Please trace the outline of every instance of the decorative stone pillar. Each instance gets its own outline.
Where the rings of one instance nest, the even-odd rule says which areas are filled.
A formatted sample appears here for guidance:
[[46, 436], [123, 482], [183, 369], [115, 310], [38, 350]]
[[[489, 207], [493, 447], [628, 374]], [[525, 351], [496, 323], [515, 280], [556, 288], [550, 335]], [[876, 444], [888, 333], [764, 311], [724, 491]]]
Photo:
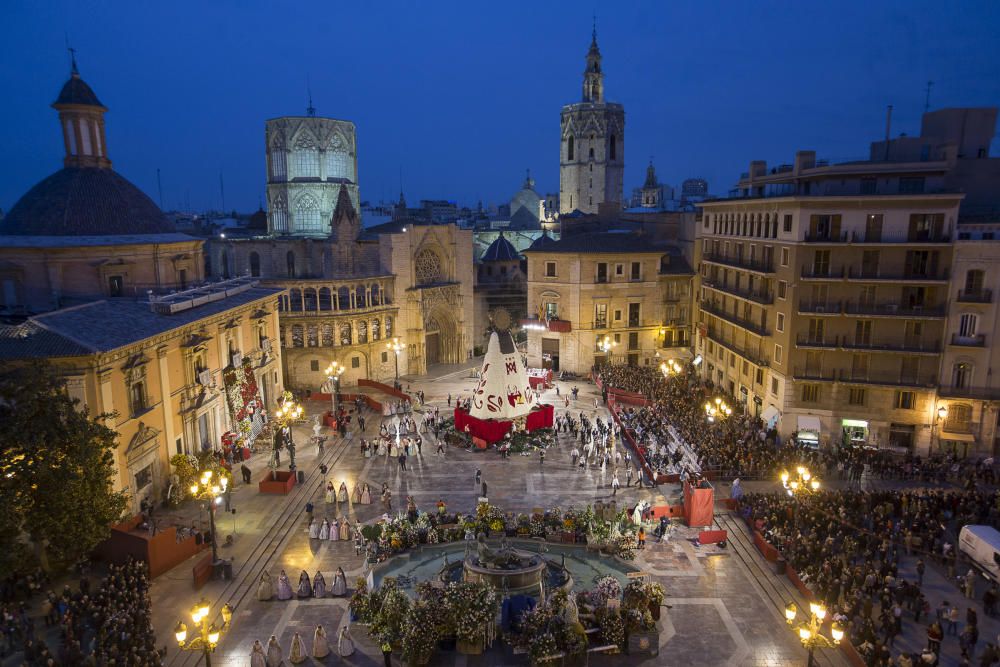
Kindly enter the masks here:
[[166, 461], [169, 462], [176, 437], [174, 426], [174, 411], [170, 389], [168, 356], [168, 346], [161, 344], [156, 350], [163, 419], [163, 431], [166, 443]]
[[[97, 372], [99, 392], [99, 413], [112, 414], [115, 410], [112, 387], [112, 377], [115, 371], [108, 367]], [[115, 470], [114, 482], [116, 492], [124, 489], [127, 485], [123, 476], [123, 467], [119, 448], [120, 442], [113, 450], [113, 458]], [[105, 425], [110, 429], [117, 432], [117, 421], [112, 415], [105, 420]]]

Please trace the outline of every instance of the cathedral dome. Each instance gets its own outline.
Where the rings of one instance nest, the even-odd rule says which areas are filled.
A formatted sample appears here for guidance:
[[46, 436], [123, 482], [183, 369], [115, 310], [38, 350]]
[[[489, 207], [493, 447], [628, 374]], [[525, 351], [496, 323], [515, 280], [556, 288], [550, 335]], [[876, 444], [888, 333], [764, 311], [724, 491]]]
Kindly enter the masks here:
[[529, 247], [530, 250], [537, 251], [543, 250], [552, 244], [557, 242], [549, 236], [547, 232], [545, 232], [535, 240]]
[[484, 262], [495, 261], [518, 261], [520, 258], [516, 249], [501, 233], [498, 237], [487, 249], [480, 260]]
[[99, 100], [96, 95], [87, 83], [82, 80], [75, 68], [74, 62], [74, 70], [69, 80], [64, 84], [54, 105], [70, 105], [70, 104], [100, 107], [104, 106]]
[[83, 167], [66, 167], [42, 180], [21, 197], [0, 224], [0, 235], [71, 236], [97, 235], [152, 234], [174, 232], [173, 227], [156, 204], [144, 193], [129, 181], [110, 169]]

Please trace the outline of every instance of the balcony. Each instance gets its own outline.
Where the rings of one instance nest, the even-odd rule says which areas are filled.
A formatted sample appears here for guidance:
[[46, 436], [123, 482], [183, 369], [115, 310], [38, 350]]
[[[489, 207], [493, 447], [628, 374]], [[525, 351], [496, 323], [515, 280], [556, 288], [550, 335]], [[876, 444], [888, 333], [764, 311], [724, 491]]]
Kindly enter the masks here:
[[887, 342], [885, 341], [875, 342], [871, 340], [861, 340], [844, 336], [841, 341], [841, 347], [845, 350], [864, 350], [876, 352], [887, 352], [917, 354], [937, 354], [941, 352], [941, 344], [939, 340], [933, 341], [925, 341], [917, 339]]
[[754, 259], [730, 257], [713, 253], [705, 253], [701, 256], [703, 261], [735, 268], [766, 274], [774, 273], [774, 265], [773, 260], [769, 261]]
[[935, 272], [931, 271], [923, 271], [919, 272], [909, 271], [898, 273], [890, 273], [879, 271], [866, 271], [859, 269], [851, 268], [846, 276], [848, 280], [864, 282], [907, 282], [930, 283], [940, 283], [947, 282], [949, 278], [948, 271], [944, 270]]
[[669, 339], [665, 338], [661, 345], [662, 348], [687, 348], [691, 346], [691, 342], [689, 338], [685, 337], [678, 337], [676, 336]]
[[851, 238], [850, 243], [856, 244], [951, 244], [951, 238], [950, 234], [934, 233], [910, 233], [908, 229], [893, 230], [884, 230], [877, 232], [851, 232]]
[[703, 302], [699, 305], [703, 311], [709, 313], [726, 321], [760, 336], [767, 336], [771, 334], [768, 329], [755, 322], [741, 318], [725, 311], [709, 302]]
[[996, 400], [1000, 400], [1000, 387], [989, 388], [985, 387], [970, 387], [940, 386], [938, 389], [939, 396], [943, 398], [964, 398], [989, 401]]
[[542, 320], [535, 318], [526, 318], [519, 321], [523, 329], [530, 330], [537, 330], [561, 333], [569, 333], [572, 329], [570, 321], [556, 319]]
[[748, 300], [764, 305], [770, 305], [774, 303], [774, 292], [758, 290], [739, 289], [727, 286], [721, 283], [704, 279], [702, 285], [711, 289], [719, 291], [729, 295]]
[[829, 267], [824, 267], [812, 265], [803, 265], [800, 276], [804, 280], [831, 281], [838, 281], [843, 279], [845, 274], [843, 267], [836, 269]]
[[875, 303], [847, 302], [844, 308], [845, 313], [853, 315], [864, 315], [876, 317], [903, 317], [911, 319], [937, 319], [945, 317], [946, 311], [943, 306], [902, 306], [896, 303]]
[[856, 384], [901, 387], [928, 388], [934, 387], [937, 381], [936, 375], [932, 373], [919, 374], [885, 373], [869, 372], [861, 373], [840, 369], [838, 373], [838, 381], [845, 384]]
[[674, 303], [678, 302], [685, 301], [690, 297], [686, 292], [682, 293], [667, 293], [664, 297], [664, 302], [670, 303]]
[[837, 336], [813, 336], [806, 334], [799, 334], [796, 339], [796, 346], [802, 348], [836, 349], [839, 345], [839, 341]]
[[609, 328], [607, 319], [594, 320], [592, 328], [595, 329], [607, 329]]
[[799, 301], [798, 312], [803, 314], [836, 315], [842, 314], [842, 304], [838, 301], [834, 302], [828, 301], [818, 302], [804, 301]]
[[971, 347], [985, 347], [985, 334], [979, 334], [971, 336], [962, 336], [958, 334], [953, 334], [951, 338], [950, 344], [954, 346]]
[[714, 329], [709, 328], [707, 332], [707, 337], [718, 345], [746, 359], [751, 363], [757, 366], [763, 367], [767, 367], [769, 362], [760, 349], [752, 350], [724, 341]]
[[979, 290], [959, 290], [956, 301], [962, 303], [992, 303], [992, 290], [986, 289], [981, 289]]
[[793, 370], [793, 378], [798, 381], [802, 380], [814, 382], [818, 381], [823, 382], [831, 382], [836, 381], [836, 372], [833, 370], [821, 370], [796, 367]]
[[834, 235], [829, 233], [806, 234], [804, 240], [806, 243], [817, 244], [835, 244], [850, 243], [850, 236], [846, 231], [838, 235]]

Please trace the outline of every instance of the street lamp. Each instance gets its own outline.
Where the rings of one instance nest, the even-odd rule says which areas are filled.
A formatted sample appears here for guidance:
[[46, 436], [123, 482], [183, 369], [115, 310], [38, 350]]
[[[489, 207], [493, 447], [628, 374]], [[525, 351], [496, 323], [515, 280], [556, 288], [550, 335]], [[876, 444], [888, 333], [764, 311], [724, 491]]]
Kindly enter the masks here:
[[805, 466], [797, 466], [795, 471], [796, 475], [793, 479], [787, 470], [781, 472], [780, 478], [783, 486], [786, 490], [787, 494], [792, 497], [805, 494], [817, 492], [820, 488], [820, 483]]
[[190, 651], [201, 651], [204, 655], [206, 667], [211, 667], [211, 656], [222, 637], [230, 628], [233, 612], [233, 608], [227, 603], [221, 609], [223, 624], [221, 628], [217, 627], [214, 622], [210, 623], [209, 618], [211, 609], [208, 602], [204, 598], [190, 610], [196, 635], [188, 642], [188, 628], [182, 621], [178, 621], [174, 630], [175, 638], [180, 649]]
[[[827, 613], [825, 606], [820, 603], [810, 602], [809, 606], [810, 610], [809, 620], [796, 628], [799, 639], [808, 652], [808, 667], [813, 667], [814, 663], [813, 653], [816, 648], [831, 648], [839, 645], [844, 635], [844, 630], [838, 622], [834, 621], [831, 625], [829, 638], [822, 634], [823, 621]], [[793, 627], [798, 610], [795, 603], [789, 603], [785, 610], [786, 622]]]
[[331, 382], [331, 387], [334, 391], [332, 397], [332, 407], [334, 418], [336, 418], [339, 398], [340, 380], [340, 376], [346, 371], [346, 367], [336, 361], [332, 361], [324, 371], [327, 377]]
[[679, 374], [682, 372], [683, 368], [674, 358], [660, 364], [660, 369], [664, 376], [670, 376]]
[[395, 378], [398, 382], [399, 376], [399, 364], [398, 366], [400, 352], [401, 352], [405, 349], [405, 345], [401, 343], [398, 337], [394, 337], [391, 341], [386, 343], [387, 349], [393, 352], [395, 356]]
[[190, 491], [193, 497], [200, 500], [207, 500], [209, 505], [210, 524], [212, 555], [213, 566], [218, 562], [215, 520], [215, 506], [222, 501], [222, 495], [226, 492], [228, 485], [228, 478], [222, 474], [215, 480], [213, 470], [204, 470], [201, 474], [199, 480], [190, 486]]
[[611, 365], [611, 351], [617, 344], [617, 342], [613, 340], [608, 336], [603, 336], [605, 337], [598, 342], [598, 348], [606, 355], [608, 364]]
[[732, 408], [720, 397], [716, 397], [713, 401], [709, 401], [704, 404], [704, 408], [707, 420], [710, 424], [717, 419], [722, 419], [732, 414]]
[[942, 426], [941, 425], [947, 417], [949, 413], [947, 407], [943, 404], [936, 410], [937, 419], [934, 425], [937, 427], [937, 435], [938, 443], [940, 446]]
[[290, 460], [290, 470], [294, 470], [295, 464], [295, 446], [292, 437], [291, 424], [302, 416], [303, 407], [292, 399], [289, 391], [275, 412], [274, 419], [279, 427], [279, 436], [274, 442], [270, 467], [277, 468], [279, 440], [284, 438], [284, 430], [288, 428], [287, 440], [285, 444], [288, 448]]

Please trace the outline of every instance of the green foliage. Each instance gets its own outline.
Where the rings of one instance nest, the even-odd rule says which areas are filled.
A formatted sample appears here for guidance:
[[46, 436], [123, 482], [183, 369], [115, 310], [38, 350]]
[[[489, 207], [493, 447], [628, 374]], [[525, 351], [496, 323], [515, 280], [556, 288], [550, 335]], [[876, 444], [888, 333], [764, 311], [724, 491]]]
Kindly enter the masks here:
[[616, 644], [619, 648], [624, 651], [626, 638], [625, 633], [625, 624], [618, 610], [600, 609], [597, 613], [597, 618], [599, 625], [602, 640], [604, 644]]
[[368, 600], [367, 620], [372, 638], [380, 644], [390, 644], [395, 648], [399, 647], [402, 639], [406, 621], [410, 610], [411, 604], [410, 600], [404, 592], [399, 589], [395, 579], [388, 578], [383, 581], [381, 586], [370, 594]]
[[0, 507], [0, 529], [10, 546], [0, 550], [0, 576], [39, 565], [27, 561], [23, 537], [33, 542], [43, 568], [50, 558], [59, 565], [67, 565], [87, 554], [100, 542], [110, 535], [110, 525], [120, 520], [127, 506], [126, 494], [113, 492], [113, 481], [117, 473], [113, 455], [117, 434], [103, 422], [114, 415], [90, 415], [67, 395], [64, 382], [47, 364], [38, 363], [5, 371], [0, 377]]

